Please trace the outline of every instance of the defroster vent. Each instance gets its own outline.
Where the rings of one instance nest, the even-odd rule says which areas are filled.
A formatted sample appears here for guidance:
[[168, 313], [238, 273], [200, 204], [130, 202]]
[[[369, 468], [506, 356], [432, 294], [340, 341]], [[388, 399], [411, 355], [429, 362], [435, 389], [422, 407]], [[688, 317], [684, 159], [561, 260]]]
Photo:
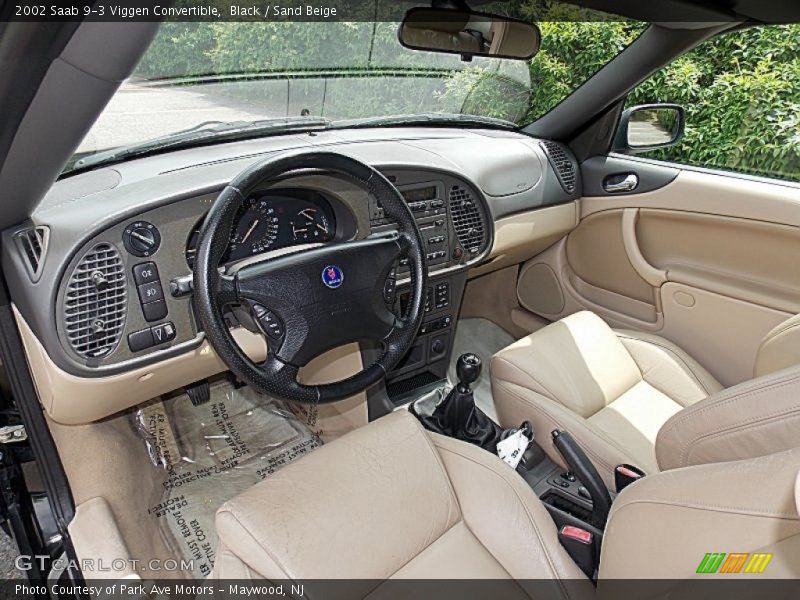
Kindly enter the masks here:
[[64, 319], [67, 338], [77, 354], [86, 358], [97, 358], [109, 354], [118, 344], [124, 327], [127, 305], [126, 282], [124, 267], [118, 251], [112, 244], [100, 243], [93, 247], [81, 260], [74, 270], [70, 278], [64, 299]]
[[542, 145], [549, 160], [558, 177], [560, 183], [564, 190], [571, 194], [575, 191], [576, 179], [576, 170], [575, 165], [569, 155], [559, 143], [548, 141], [543, 141]]
[[449, 196], [450, 213], [454, 228], [459, 242], [465, 251], [472, 255], [476, 255], [484, 248], [486, 241], [486, 229], [480, 210], [470, 192], [461, 186], [455, 185], [451, 188]]
[[14, 239], [29, 275], [32, 281], [37, 282], [41, 276], [49, 239], [49, 228], [42, 226], [34, 226], [23, 230], [15, 234]]

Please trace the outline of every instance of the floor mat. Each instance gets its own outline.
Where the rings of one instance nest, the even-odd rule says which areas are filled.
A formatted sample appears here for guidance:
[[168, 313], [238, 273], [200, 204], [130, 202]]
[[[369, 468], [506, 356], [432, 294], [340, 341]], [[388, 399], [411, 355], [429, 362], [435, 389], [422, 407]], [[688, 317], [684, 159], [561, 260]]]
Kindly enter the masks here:
[[481, 376], [473, 387], [476, 404], [491, 418], [497, 422], [497, 415], [491, 391], [489, 366], [491, 356], [515, 341], [513, 337], [500, 327], [487, 319], [476, 318], [458, 320], [454, 343], [452, 359], [448, 372], [448, 378], [452, 386], [457, 380], [455, 366], [457, 358], [463, 353], [470, 352], [478, 355], [484, 364]]
[[280, 402], [246, 387], [236, 388], [225, 381], [211, 386], [211, 401], [194, 407], [187, 395], [146, 405], [134, 413], [135, 425], [144, 442], [154, 467], [166, 470], [168, 474], [160, 502], [147, 511], [156, 520], [167, 545], [177, 557], [191, 562], [191, 571], [197, 579], [206, 577], [211, 571], [218, 542], [214, 522], [216, 510], [225, 502], [287, 464], [321, 445], [320, 440]]

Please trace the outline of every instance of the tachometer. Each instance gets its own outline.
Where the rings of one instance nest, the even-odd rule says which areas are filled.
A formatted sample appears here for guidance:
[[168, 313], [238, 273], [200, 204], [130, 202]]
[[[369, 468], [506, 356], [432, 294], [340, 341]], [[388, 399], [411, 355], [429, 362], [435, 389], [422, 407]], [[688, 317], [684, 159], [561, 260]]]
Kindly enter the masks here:
[[298, 242], [321, 242], [331, 240], [333, 232], [331, 225], [323, 211], [315, 207], [306, 207], [298, 212], [290, 222], [293, 239]]
[[225, 258], [230, 261], [244, 258], [267, 251], [275, 244], [279, 230], [279, 217], [267, 198], [254, 201], [239, 218], [235, 229], [232, 234], [228, 254]]

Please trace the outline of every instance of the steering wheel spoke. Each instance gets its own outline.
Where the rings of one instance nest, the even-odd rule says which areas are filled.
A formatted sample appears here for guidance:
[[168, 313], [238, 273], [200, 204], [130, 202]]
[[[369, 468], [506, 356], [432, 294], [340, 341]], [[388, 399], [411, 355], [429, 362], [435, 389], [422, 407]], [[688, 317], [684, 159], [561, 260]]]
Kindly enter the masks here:
[[240, 302], [240, 298], [237, 291], [235, 277], [220, 273], [216, 281], [214, 293], [217, 300], [221, 306], [224, 306]]
[[[352, 395], [375, 383], [396, 364], [413, 342], [423, 314], [426, 271], [422, 241], [414, 219], [400, 194], [388, 180], [375, 170], [353, 159], [332, 153], [303, 152], [278, 158], [272, 157], [242, 173], [220, 194], [200, 232], [196, 262], [194, 298], [198, 314], [210, 342], [232, 370], [246, 382], [273, 395], [301, 402], [329, 402]], [[398, 231], [288, 253], [244, 266], [232, 276], [221, 274], [218, 269], [234, 224], [236, 211], [254, 189], [263, 182], [302, 168], [316, 168], [345, 175], [361, 183], [362, 187], [374, 195], [398, 225]], [[385, 350], [375, 364], [342, 382], [308, 387], [297, 382], [298, 369], [323, 352], [348, 343], [366, 340], [382, 342]], [[222, 316], [222, 308], [227, 304], [244, 304], [250, 307], [257, 322], [267, 338], [270, 351], [265, 362], [255, 365], [234, 343]], [[397, 318], [384, 301], [384, 289], [387, 277], [401, 255], [410, 257], [412, 285], [409, 306], [402, 321]]]

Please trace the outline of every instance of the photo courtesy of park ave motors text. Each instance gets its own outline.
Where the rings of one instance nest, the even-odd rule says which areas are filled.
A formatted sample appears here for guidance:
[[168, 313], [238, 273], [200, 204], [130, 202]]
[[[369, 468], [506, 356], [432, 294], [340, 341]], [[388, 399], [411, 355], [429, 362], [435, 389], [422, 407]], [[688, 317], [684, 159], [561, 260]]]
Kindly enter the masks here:
[[269, 3], [229, 0], [66, 0], [57, 4], [10, 0], [0, 9], [0, 596], [41, 600], [179, 598], [198, 599], [525, 598], [570, 600], [754, 598], [800, 598], [800, 4], [781, 0], [341, 0]]

